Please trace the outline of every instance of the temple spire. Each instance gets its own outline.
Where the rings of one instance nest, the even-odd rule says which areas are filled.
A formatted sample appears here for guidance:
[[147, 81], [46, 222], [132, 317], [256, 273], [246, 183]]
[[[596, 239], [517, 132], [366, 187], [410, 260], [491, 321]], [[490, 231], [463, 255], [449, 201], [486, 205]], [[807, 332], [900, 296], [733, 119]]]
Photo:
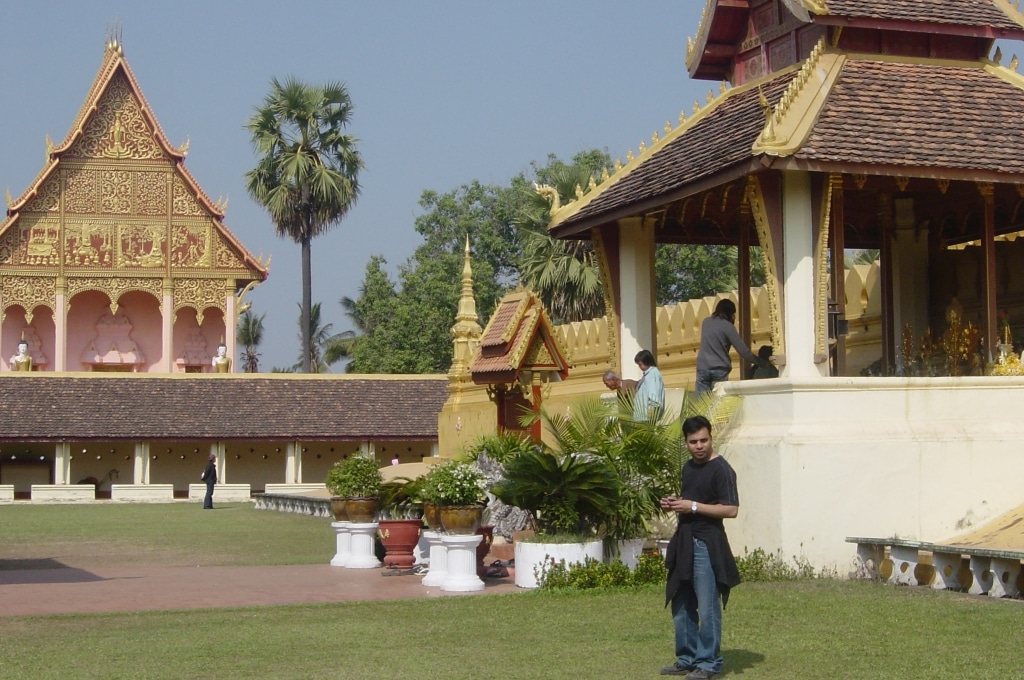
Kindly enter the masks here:
[[473, 354], [476, 350], [482, 333], [482, 329], [477, 320], [477, 314], [473, 288], [472, 272], [470, 258], [469, 238], [467, 234], [464, 251], [464, 260], [461, 283], [461, 291], [456, 318], [456, 322], [451, 329], [453, 341], [453, 360], [449, 376], [455, 378], [462, 376], [468, 376], [468, 368]]

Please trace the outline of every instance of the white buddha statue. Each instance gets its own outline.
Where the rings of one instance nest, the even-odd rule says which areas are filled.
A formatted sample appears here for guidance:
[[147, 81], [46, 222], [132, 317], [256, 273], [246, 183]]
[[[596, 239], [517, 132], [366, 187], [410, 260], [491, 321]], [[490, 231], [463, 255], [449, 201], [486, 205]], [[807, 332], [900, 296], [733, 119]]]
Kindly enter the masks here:
[[32, 358], [29, 352], [29, 346], [27, 341], [23, 339], [18, 342], [18, 354], [12, 356], [10, 362], [11, 370], [29, 372], [32, 370]]
[[212, 360], [212, 366], [215, 372], [220, 373], [230, 373], [231, 363], [231, 359], [226, 356], [226, 345], [222, 343], [218, 345], [217, 354]]

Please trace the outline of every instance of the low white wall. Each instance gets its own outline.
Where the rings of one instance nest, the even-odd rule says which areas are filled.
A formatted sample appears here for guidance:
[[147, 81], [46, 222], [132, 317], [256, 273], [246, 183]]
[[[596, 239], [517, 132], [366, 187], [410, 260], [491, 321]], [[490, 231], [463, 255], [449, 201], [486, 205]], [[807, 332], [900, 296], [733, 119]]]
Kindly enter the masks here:
[[[251, 500], [251, 492], [249, 484], [216, 484], [214, 488], [214, 500], [222, 502], [243, 502]], [[196, 500], [201, 501], [205, 498], [206, 490], [206, 486], [204, 482], [203, 484], [189, 484], [189, 500]]]
[[35, 503], [64, 503], [90, 501], [95, 500], [95, 486], [91, 484], [71, 485], [49, 485], [31, 484], [31, 500]]
[[845, 543], [846, 536], [897, 537], [933, 542], [949, 539], [1024, 503], [1024, 453], [1024, 422], [1019, 411], [1024, 399], [1024, 378], [967, 377], [963, 378], [840, 378], [730, 382], [725, 389], [744, 398], [737, 424], [720, 449], [737, 473], [741, 507], [738, 519], [725, 521], [733, 551], [737, 554], [760, 547], [770, 552], [780, 551], [786, 560], [800, 555], [819, 568], [832, 565], [844, 576], [855, 555], [855, 546]]
[[0, 484], [0, 502], [14, 502], [14, 484]]
[[318, 483], [299, 483], [295, 484], [275, 483], [266, 483], [264, 492], [268, 494], [301, 495], [307, 492], [317, 492], [321, 494], [326, 494], [326, 488], [324, 482]]
[[147, 485], [111, 484], [111, 501], [152, 502], [168, 502], [174, 500], [174, 484], [151, 484]]

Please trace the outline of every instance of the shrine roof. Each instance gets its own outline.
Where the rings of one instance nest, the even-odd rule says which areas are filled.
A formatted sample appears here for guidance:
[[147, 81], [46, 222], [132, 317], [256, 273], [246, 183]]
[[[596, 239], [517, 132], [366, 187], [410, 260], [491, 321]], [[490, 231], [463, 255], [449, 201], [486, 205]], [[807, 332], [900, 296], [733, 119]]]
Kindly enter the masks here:
[[[910, 60], [824, 52], [799, 67], [725, 93], [659, 143], [577, 201], [555, 209], [548, 231], [556, 237], [566, 237], [622, 217], [640, 214], [724, 181], [771, 166], [827, 171], [933, 176], [937, 173], [995, 181], [1020, 182], [1024, 172], [1024, 130], [1014, 123], [1024, 108], [1024, 76], [987, 60], [957, 62], [919, 59]], [[772, 126], [766, 126], [766, 113], [759, 100], [762, 92], [772, 111]]]
[[983, 170], [995, 173], [1024, 173], [1024, 129], [1018, 123], [1024, 104], [1023, 79], [1005, 70], [976, 64], [958, 66], [932, 65], [849, 59], [827, 99], [809, 136], [793, 157], [808, 161]]
[[437, 417], [448, 395], [445, 376], [319, 376], [185, 375], [150, 377], [143, 374], [128, 375], [10, 374], [0, 377], [0, 441], [133, 440], [365, 440], [369, 439], [418, 440], [437, 438]]
[[[565, 353], [553, 331], [553, 327], [538, 297], [531, 291], [525, 290], [508, 294], [500, 300], [482, 335], [479, 347], [470, 365], [470, 372], [475, 383], [491, 383], [510, 382], [515, 379], [519, 371], [537, 368], [554, 371], [565, 377], [568, 363], [565, 359]], [[538, 353], [529, 351], [541, 342], [546, 350]], [[536, 367], [531, 361], [537, 361]]]
[[[963, 26], [990, 27], [998, 30], [1019, 31], [1022, 26], [1020, 13], [1007, 2], [1000, 0], [823, 0], [800, 1], [813, 14], [851, 19], [877, 19], [891, 21], [958, 25]], [[824, 11], [820, 10], [819, 5], [824, 5]]]

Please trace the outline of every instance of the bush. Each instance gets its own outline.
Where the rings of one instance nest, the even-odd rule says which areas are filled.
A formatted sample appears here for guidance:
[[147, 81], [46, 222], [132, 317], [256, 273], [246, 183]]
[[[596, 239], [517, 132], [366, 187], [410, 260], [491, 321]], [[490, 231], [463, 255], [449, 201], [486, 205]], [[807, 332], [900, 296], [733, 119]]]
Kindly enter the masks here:
[[826, 574], [816, 575], [814, 567], [803, 557], [793, 557], [794, 565], [790, 565], [782, 558], [781, 553], [770, 554], [758, 547], [752, 552], [744, 551], [744, 555], [736, 558], [738, 570], [743, 581], [752, 582], [772, 582], [806, 580], [826, 576]]
[[486, 478], [480, 470], [465, 462], [451, 460], [432, 468], [423, 478], [422, 495], [425, 501], [438, 505], [453, 506], [475, 505], [486, 501], [487, 483]]
[[362, 455], [357, 455], [335, 463], [329, 471], [325, 480], [325, 484], [332, 495], [345, 498], [379, 498], [382, 491], [382, 480], [379, 467], [375, 461]]
[[584, 563], [574, 563], [567, 565], [563, 559], [556, 562], [553, 558], [540, 567], [537, 580], [541, 590], [578, 590], [615, 587], [632, 587], [664, 582], [667, 573], [660, 553], [644, 554], [640, 556], [637, 568], [631, 571], [618, 559], [606, 564], [588, 557]]

